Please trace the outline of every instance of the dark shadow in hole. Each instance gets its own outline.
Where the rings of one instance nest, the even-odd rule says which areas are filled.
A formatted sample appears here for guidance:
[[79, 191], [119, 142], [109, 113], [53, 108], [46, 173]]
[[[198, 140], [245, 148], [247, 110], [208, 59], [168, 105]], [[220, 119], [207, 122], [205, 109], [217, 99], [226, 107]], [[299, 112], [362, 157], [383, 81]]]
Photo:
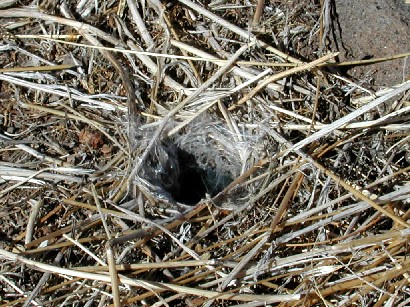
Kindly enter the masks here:
[[207, 192], [206, 186], [204, 181], [201, 169], [196, 161], [194, 156], [178, 148], [177, 156], [179, 168], [179, 175], [177, 181], [172, 190], [168, 191], [174, 199], [176, 201], [189, 205], [193, 205], [200, 201], [204, 197]]
[[197, 162], [194, 155], [190, 154], [183, 150], [178, 148], [177, 152], [177, 156], [179, 168], [179, 175], [175, 184], [166, 192], [170, 193], [174, 200], [189, 205], [194, 205], [204, 198], [206, 193], [212, 197], [216, 195], [226, 187], [233, 179], [225, 174], [218, 176], [217, 170], [210, 167], [206, 169], [202, 168]]

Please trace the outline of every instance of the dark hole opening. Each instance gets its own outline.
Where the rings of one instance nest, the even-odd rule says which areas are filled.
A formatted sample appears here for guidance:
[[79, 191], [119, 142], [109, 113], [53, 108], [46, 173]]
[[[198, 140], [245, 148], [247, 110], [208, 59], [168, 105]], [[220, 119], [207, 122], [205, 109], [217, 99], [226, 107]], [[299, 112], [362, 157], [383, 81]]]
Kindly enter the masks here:
[[203, 179], [203, 175], [201, 169], [196, 161], [194, 156], [178, 148], [177, 152], [177, 156], [179, 168], [179, 175], [177, 179], [177, 182], [173, 185], [172, 190], [168, 191], [170, 193], [174, 200], [188, 205], [193, 205], [200, 201], [204, 197], [207, 192], [207, 189]]
[[174, 200], [189, 205], [194, 205], [204, 198], [206, 193], [212, 197], [216, 195], [226, 187], [232, 180], [229, 176], [222, 176], [222, 180], [219, 178], [216, 170], [210, 167], [204, 168], [199, 165], [195, 158], [195, 156], [179, 148], [177, 150], [177, 157], [179, 168], [179, 175], [175, 183], [170, 188], [166, 189], [168, 193], [170, 193]]

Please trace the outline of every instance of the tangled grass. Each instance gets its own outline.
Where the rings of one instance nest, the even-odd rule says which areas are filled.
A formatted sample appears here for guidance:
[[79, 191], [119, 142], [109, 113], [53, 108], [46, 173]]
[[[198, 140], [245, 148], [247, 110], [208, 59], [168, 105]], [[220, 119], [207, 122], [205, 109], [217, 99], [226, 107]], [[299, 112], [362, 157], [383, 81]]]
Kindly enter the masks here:
[[235, 306], [299, 306], [322, 305], [405, 306], [410, 304], [408, 242], [410, 231], [409, 81], [374, 91], [340, 73], [340, 68], [409, 56], [393, 54], [391, 58], [338, 63], [337, 52], [328, 48], [333, 24], [329, 2], [294, 1], [246, 3], [215, 1], [201, 4], [187, 0], [170, 2], [119, 0], [88, 1], [62, 0], [41, 1], [7, 0], [0, 4], [0, 89], [1, 144], [0, 181], [0, 303], [9, 306]]

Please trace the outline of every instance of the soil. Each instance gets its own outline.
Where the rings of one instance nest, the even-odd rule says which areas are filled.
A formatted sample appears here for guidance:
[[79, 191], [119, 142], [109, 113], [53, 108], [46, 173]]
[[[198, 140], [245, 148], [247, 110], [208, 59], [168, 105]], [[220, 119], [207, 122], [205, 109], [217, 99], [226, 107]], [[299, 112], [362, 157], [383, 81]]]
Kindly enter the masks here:
[[[337, 24], [334, 26], [338, 29], [335, 34], [341, 61], [345, 61], [385, 57], [410, 52], [410, 5], [401, 0], [365, 0], [359, 1], [349, 0], [334, 0], [335, 15]], [[410, 59], [406, 58], [360, 67], [354, 67], [348, 70], [348, 74], [357, 80], [366, 81], [375, 88], [395, 85], [407, 80], [410, 76]]]

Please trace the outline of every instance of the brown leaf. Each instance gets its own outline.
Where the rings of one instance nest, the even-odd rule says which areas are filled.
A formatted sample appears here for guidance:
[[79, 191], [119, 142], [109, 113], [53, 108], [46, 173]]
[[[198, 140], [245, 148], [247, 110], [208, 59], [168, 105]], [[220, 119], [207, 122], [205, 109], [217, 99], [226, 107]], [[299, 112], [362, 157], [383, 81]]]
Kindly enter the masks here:
[[82, 129], [79, 135], [79, 142], [82, 144], [87, 145], [93, 148], [93, 149], [97, 149], [104, 145], [104, 142], [102, 138], [102, 134], [100, 132], [91, 130], [87, 128], [83, 129]]

